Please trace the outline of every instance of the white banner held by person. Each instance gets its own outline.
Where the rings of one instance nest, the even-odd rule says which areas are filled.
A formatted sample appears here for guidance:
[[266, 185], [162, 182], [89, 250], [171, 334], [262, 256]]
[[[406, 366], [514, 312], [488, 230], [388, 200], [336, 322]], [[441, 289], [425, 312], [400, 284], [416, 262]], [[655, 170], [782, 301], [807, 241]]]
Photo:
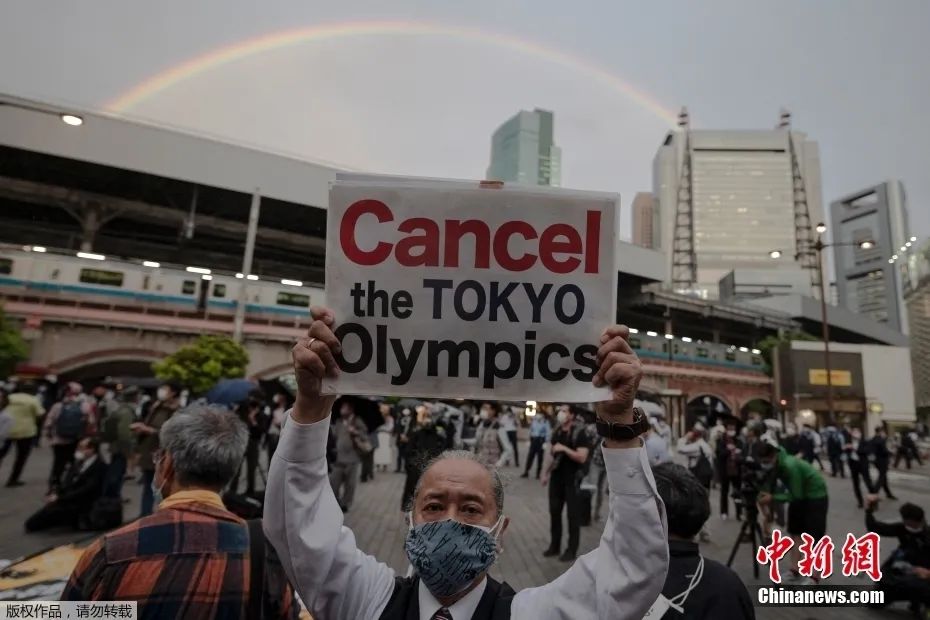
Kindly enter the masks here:
[[615, 322], [617, 270], [616, 259], [618, 196], [609, 194], [483, 183], [340, 174], [330, 191], [327, 239], [326, 300], [337, 316], [336, 334], [342, 342], [341, 376], [323, 382], [326, 393], [573, 402], [590, 402], [606, 399], [606, 388], [594, 388], [590, 381], [597, 370], [596, 351], [602, 330]]

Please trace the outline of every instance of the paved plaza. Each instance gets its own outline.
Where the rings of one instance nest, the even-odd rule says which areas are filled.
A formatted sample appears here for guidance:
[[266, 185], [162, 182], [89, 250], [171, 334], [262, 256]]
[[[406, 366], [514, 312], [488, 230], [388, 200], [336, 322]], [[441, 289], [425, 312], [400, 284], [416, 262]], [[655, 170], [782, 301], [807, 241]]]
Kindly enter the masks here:
[[[555, 578], [567, 568], [567, 564], [541, 556], [548, 543], [549, 520], [546, 491], [536, 480], [519, 478], [520, 469], [505, 468], [507, 483], [505, 513], [513, 519], [504, 541], [504, 550], [492, 573], [495, 578], [505, 579], [516, 589], [539, 585]], [[390, 472], [377, 474], [374, 481], [359, 485], [355, 504], [347, 517], [347, 524], [354, 530], [361, 548], [399, 571], [407, 571], [407, 562], [403, 550], [406, 528], [399, 504], [405, 476]], [[51, 450], [44, 446], [33, 453], [24, 476], [25, 486], [13, 489], [0, 488], [0, 558], [11, 559], [48, 547], [81, 539], [84, 535], [66, 531], [26, 535], [21, 527], [27, 516], [40, 506], [51, 459]], [[865, 531], [862, 511], [856, 508], [849, 479], [834, 479], [827, 476], [830, 498], [828, 533], [841, 542], [848, 531], [860, 536]], [[897, 519], [897, 505], [909, 500], [930, 509], [930, 465], [919, 469], [890, 472], [890, 484], [899, 501], [882, 501], [878, 518]], [[904, 605], [898, 604], [891, 610], [875, 611], [856, 608], [757, 608], [757, 617], [764, 619], [876, 618], [880, 619], [909, 618]], [[702, 552], [708, 557], [725, 562], [739, 530], [739, 522], [723, 521], [715, 514], [708, 523], [712, 542], [702, 545]], [[752, 578], [752, 550], [745, 543], [739, 549], [734, 568], [747, 584], [757, 583]], [[126, 508], [127, 519], [137, 515], [141, 487], [134, 481], [127, 481], [124, 494], [131, 499]], [[595, 548], [603, 522], [582, 528], [581, 544], [584, 551]], [[868, 579], [849, 579], [833, 576], [826, 583], [843, 584], [853, 582], [868, 586]], [[883, 557], [891, 552], [897, 542], [889, 540], [882, 547]], [[5, 479], [10, 465], [9, 458], [0, 472], [0, 479]], [[839, 541], [834, 556], [835, 568], [840, 567]], [[716, 514], [717, 498], [715, 490], [712, 500]], [[788, 570], [787, 562], [782, 562], [783, 571]], [[521, 456], [527, 451], [523, 443]]]

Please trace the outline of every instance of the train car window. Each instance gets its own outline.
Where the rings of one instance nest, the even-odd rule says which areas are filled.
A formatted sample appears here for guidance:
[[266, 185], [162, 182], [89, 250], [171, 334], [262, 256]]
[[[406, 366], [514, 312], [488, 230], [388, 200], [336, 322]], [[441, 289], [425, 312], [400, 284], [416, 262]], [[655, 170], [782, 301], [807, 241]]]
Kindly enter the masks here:
[[142, 289], [144, 290], [148, 290], [150, 285], [150, 276], [148, 275], [144, 275], [143, 280]]
[[309, 295], [288, 292], [282, 291], [277, 294], [277, 304], [281, 305], [301, 307], [309, 307], [310, 301]]
[[662, 344], [662, 351], [663, 353], [667, 353], [668, 351], [668, 344], [664, 342]]
[[679, 351], [679, 346], [680, 345], [676, 344], [674, 345], [673, 346], [673, 354], [675, 355], [679, 355], [680, 349]]
[[709, 356], [709, 352], [707, 348], [703, 347], [698, 347], [696, 350], [696, 356], [699, 358], [708, 358]]
[[763, 362], [762, 358], [758, 356], [754, 355], [751, 360], [752, 365], [757, 366], [761, 366]]
[[196, 291], [196, 282], [192, 280], [184, 280], [182, 287], [182, 294], [189, 295], [193, 295]]
[[736, 361], [736, 356], [735, 352], [731, 351], [727, 351], [725, 355], [726, 362], [727, 361], [732, 362]]
[[7, 275], [12, 273], [12, 267], [13, 263], [12, 259], [4, 258], [0, 258], [0, 274]]
[[226, 297], [226, 284], [214, 284], [213, 291], [213, 297], [222, 298]]
[[83, 283], [105, 285], [119, 287], [123, 286], [124, 274], [121, 272], [96, 269], [85, 268], [80, 270], [79, 281]]
[[639, 338], [637, 337], [631, 336], [629, 339], [629, 344], [631, 348], [636, 349], [640, 349], [641, 347], [641, 342]]

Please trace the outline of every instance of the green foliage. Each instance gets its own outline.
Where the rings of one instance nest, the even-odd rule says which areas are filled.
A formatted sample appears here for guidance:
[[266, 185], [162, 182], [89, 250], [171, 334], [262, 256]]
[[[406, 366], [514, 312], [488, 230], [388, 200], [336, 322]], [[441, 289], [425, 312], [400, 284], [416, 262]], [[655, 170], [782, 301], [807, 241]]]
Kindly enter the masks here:
[[794, 331], [790, 332], [786, 332], [780, 337], [774, 335], [766, 337], [757, 344], [757, 348], [761, 351], [761, 356], [764, 362], [764, 367], [765, 371], [769, 376], [773, 376], [773, 368], [772, 363], [774, 351], [779, 345], [789, 343], [792, 341], [818, 341], [819, 339], [805, 332], [799, 331]]
[[0, 307], [0, 380], [4, 379], [13, 373], [17, 363], [26, 359], [29, 354], [29, 348], [18, 329], [6, 316], [1, 305]]
[[159, 379], [175, 381], [190, 389], [195, 394], [201, 394], [207, 391], [221, 379], [244, 377], [249, 358], [244, 347], [227, 336], [202, 335], [194, 342], [179, 349], [174, 353], [153, 364], [153, 371]]

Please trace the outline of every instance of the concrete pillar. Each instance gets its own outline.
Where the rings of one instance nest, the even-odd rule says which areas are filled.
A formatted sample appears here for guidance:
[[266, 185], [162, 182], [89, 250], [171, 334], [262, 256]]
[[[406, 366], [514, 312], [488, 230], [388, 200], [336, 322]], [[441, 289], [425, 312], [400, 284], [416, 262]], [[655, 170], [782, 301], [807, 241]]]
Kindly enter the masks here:
[[102, 225], [100, 207], [97, 205], [86, 205], [82, 212], [81, 224], [82, 234], [80, 249], [83, 252], [93, 252], [93, 247], [96, 235]]

